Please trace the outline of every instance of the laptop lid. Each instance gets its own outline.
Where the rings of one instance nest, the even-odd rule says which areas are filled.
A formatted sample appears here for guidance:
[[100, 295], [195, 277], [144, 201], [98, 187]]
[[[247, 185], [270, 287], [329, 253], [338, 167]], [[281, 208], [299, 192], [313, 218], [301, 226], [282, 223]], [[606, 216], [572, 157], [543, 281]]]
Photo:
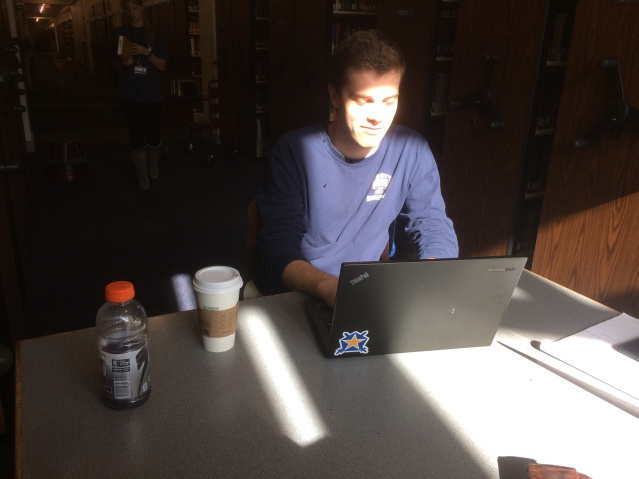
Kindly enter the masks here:
[[514, 257], [491, 257], [484, 258], [419, 260], [403, 262], [367, 262], [342, 264], [330, 331], [323, 325], [318, 311], [314, 322], [325, 347], [326, 356], [330, 358], [486, 346], [492, 343], [526, 262], [526, 258]]

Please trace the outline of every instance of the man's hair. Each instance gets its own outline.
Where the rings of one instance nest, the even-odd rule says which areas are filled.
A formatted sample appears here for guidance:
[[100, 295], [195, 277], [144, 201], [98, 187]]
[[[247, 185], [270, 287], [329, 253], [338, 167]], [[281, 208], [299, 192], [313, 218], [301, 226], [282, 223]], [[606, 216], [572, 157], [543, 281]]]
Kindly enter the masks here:
[[370, 29], [359, 31], [350, 35], [337, 46], [331, 58], [330, 71], [330, 83], [337, 92], [341, 93], [342, 89], [348, 80], [348, 70], [371, 70], [380, 75], [388, 73], [392, 71], [400, 73], [402, 77], [406, 67], [404, 57], [398, 46], [386, 36], [377, 30]]

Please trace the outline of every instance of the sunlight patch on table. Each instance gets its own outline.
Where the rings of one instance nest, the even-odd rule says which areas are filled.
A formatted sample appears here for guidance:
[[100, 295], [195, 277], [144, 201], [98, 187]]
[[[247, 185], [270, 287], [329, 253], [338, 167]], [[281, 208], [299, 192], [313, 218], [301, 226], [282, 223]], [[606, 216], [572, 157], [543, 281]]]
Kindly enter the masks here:
[[[483, 475], [489, 477], [493, 475], [494, 471], [486, 468], [486, 458], [485, 454], [465, 431], [459, 419], [455, 417], [454, 412], [451, 408], [451, 403], [443, 393], [446, 392], [438, 387], [438, 382], [432, 377], [430, 372], [423, 373], [432, 369], [433, 363], [427, 364], [419, 364], [423, 356], [419, 354], [399, 354], [389, 356], [390, 360], [394, 363], [412, 385], [416, 392], [420, 394], [425, 402], [448, 428], [450, 433], [470, 457], [476, 458], [477, 467], [483, 467]], [[433, 355], [442, 355], [442, 352], [437, 351], [428, 354]], [[454, 383], [456, 379], [450, 378], [448, 383]], [[445, 351], [443, 355], [447, 355]]]
[[[558, 377], [550, 375], [542, 368], [521, 369], [528, 365], [526, 358], [514, 356], [506, 348], [470, 348], [466, 350], [436, 351], [430, 353], [394, 355], [390, 358], [431, 410], [436, 413], [463, 450], [471, 457], [487, 476], [494, 477], [496, 470], [490, 470], [491, 463], [496, 467], [496, 458], [500, 456], [530, 457], [541, 463], [555, 463], [584, 469], [593, 468], [588, 459], [597, 455], [596, 446], [586, 452], [581, 441], [566, 441], [563, 432], [568, 430], [577, 435], [606, 434], [601, 423], [588, 421], [588, 411], [594, 409], [600, 400]], [[555, 395], [566, 397], [575, 396], [571, 409], [553, 407]], [[531, 423], [536, 425], [522, 430], [522, 425]], [[557, 424], [563, 424], [561, 434], [556, 428]], [[611, 414], [617, 415], [622, 413], [612, 408]], [[437, 364], [446, 364], [446, 368], [438, 368]]]
[[328, 435], [326, 427], [300, 376], [270, 320], [257, 315], [245, 313], [242, 319], [242, 332], [237, 336], [246, 343], [247, 351], [283, 433], [300, 446], [308, 446], [320, 440]]
[[191, 277], [186, 274], [180, 274], [172, 276], [171, 280], [176, 301], [177, 309], [179, 311], [188, 311], [196, 308], [196, 301], [192, 285]]

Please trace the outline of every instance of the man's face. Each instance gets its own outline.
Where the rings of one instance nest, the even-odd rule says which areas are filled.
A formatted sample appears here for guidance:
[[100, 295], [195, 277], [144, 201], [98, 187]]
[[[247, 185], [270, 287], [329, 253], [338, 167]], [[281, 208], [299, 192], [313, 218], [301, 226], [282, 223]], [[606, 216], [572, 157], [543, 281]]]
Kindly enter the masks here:
[[130, 18], [132, 23], [135, 23], [141, 20], [144, 9], [144, 6], [135, 4], [136, 3], [125, 2], [125, 11]]
[[332, 104], [337, 109], [336, 126], [339, 130], [341, 137], [353, 142], [360, 148], [367, 149], [376, 148], [384, 137], [394, 118], [397, 108], [401, 73], [394, 71], [380, 75], [371, 70], [350, 70], [347, 82], [339, 93], [331, 85], [329, 88]]

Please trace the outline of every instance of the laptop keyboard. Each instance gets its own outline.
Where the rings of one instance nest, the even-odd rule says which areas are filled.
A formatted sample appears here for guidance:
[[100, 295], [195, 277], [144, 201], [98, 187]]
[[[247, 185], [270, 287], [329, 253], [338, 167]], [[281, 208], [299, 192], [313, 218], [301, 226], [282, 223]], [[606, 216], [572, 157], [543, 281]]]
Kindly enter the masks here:
[[331, 330], [333, 318], [333, 310], [324, 302], [319, 300], [313, 303], [313, 306], [316, 310], [318, 314], [322, 314], [322, 318], [327, 329], [329, 331]]

